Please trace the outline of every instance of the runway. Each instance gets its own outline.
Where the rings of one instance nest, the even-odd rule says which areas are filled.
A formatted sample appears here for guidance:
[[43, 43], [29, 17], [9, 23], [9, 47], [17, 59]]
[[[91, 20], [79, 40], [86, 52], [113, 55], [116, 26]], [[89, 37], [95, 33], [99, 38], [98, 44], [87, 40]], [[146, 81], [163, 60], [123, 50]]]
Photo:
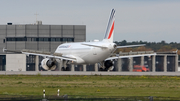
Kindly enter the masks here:
[[138, 76], [144, 75], [159, 76], [180, 76], [180, 72], [93, 72], [89, 71], [85, 72], [81, 71], [0, 71], [0, 75], [138, 75], [136, 76], [140, 75]]

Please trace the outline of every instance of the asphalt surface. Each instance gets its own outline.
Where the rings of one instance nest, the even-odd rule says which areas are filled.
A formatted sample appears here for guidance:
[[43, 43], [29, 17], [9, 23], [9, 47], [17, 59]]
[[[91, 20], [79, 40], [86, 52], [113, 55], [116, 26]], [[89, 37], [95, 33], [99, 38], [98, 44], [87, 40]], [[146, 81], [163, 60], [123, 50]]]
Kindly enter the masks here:
[[180, 76], [180, 72], [93, 72], [89, 71], [85, 72], [81, 71], [0, 71], [0, 75], [141, 75], [139, 76], [143, 75], [162, 76], [164, 75], [165, 76]]

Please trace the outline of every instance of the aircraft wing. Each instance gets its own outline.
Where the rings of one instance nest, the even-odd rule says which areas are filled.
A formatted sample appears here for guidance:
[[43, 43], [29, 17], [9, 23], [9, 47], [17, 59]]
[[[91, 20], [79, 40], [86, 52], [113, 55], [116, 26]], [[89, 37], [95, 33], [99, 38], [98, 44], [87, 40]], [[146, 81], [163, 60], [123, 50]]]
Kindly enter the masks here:
[[120, 58], [127, 58], [136, 57], [145, 56], [149, 56], [156, 55], [156, 53], [151, 53], [153, 54], [145, 54], [133, 55], [120, 56], [108, 57], [110, 58], [105, 59], [105, 61], [108, 60], [112, 60]]
[[71, 56], [68, 56], [58, 53], [51, 54], [50, 52], [46, 52], [40, 51], [31, 50], [23, 49], [22, 51], [18, 50], [12, 50], [4, 49], [3, 47], [3, 52], [7, 52], [20, 53], [28, 55], [34, 55], [46, 57], [60, 59], [73, 61], [77, 61], [75, 60], [77, 59]]
[[137, 45], [132, 45], [120, 46], [115, 47], [117, 48], [123, 48], [134, 47], [141, 46], [145, 46], [147, 44], [141, 44]]

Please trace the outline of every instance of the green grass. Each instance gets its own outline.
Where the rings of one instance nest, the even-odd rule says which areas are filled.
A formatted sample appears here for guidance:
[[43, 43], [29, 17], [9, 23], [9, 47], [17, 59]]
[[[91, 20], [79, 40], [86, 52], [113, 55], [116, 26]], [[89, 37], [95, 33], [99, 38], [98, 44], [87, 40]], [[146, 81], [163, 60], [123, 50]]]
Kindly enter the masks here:
[[167, 97], [180, 97], [180, 77], [174, 76], [96, 76], [98, 75], [92, 76], [75, 76], [77, 75], [71, 76], [47, 76], [37, 75], [33, 76], [21, 75], [0, 75], [0, 96], [22, 95], [42, 95], [43, 93], [43, 89], [47, 90], [46, 91], [46, 95], [55, 95], [57, 94], [57, 90], [60, 89], [60, 95], [69, 94], [67, 95], [80, 96], [87, 96], [100, 97], [104, 97], [109, 96], [107, 97], [129, 96], [146, 96]]

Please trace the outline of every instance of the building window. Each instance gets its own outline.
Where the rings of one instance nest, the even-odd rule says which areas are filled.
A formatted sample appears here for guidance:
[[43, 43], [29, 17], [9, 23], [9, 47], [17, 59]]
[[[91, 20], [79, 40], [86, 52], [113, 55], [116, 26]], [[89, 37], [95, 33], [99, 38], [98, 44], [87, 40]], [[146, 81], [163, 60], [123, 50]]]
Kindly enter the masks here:
[[63, 38], [63, 42], [66, 42], [67, 40], [67, 38]]
[[50, 42], [51, 41], [56, 41], [56, 38], [51, 38]]
[[67, 41], [69, 42], [73, 42], [73, 38], [68, 38]]
[[56, 38], [56, 41], [61, 41], [61, 38]]
[[44, 41], [50, 41], [48, 39], [50, 38], [44, 38]]
[[15, 38], [6, 38], [7, 41], [15, 41]]
[[39, 41], [44, 41], [44, 39], [43, 38], [39, 38]]
[[33, 41], [31, 39], [33, 38], [27, 38], [27, 41]]
[[[74, 38], [68, 38], [54, 37], [6, 37], [6, 41], [43, 41], [47, 42], [49, 41], [52, 42], [50, 41], [55, 42], [74, 42]], [[5, 39], [3, 41], [5, 44]]]
[[26, 37], [20, 37], [22, 38], [19, 37], [14, 39], [17, 41], [26, 41]]
[[38, 38], [31, 38], [32, 41], [38, 41]]

